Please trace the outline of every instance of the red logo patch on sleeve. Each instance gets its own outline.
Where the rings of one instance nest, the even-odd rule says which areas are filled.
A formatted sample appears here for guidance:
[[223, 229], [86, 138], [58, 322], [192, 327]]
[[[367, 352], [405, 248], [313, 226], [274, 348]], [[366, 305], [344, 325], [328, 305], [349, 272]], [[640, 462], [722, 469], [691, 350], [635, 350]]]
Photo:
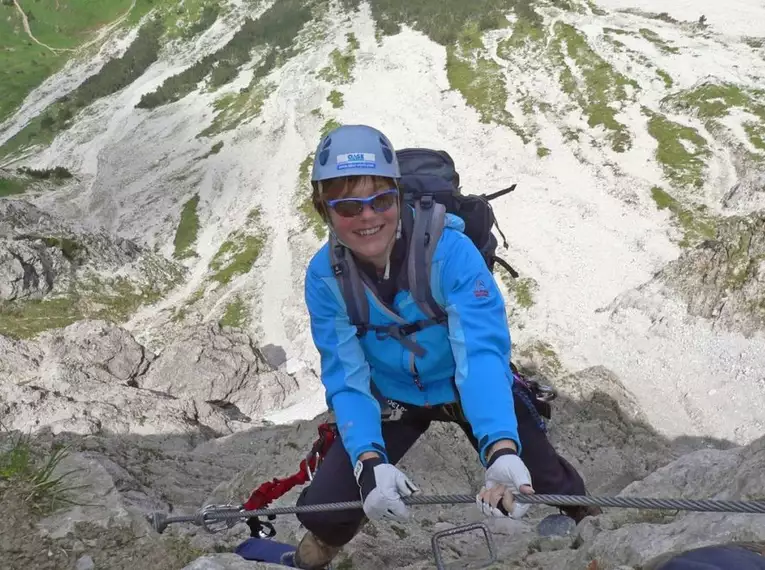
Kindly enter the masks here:
[[489, 291], [485, 284], [480, 278], [475, 281], [473, 293], [476, 298], [484, 298], [489, 297]]

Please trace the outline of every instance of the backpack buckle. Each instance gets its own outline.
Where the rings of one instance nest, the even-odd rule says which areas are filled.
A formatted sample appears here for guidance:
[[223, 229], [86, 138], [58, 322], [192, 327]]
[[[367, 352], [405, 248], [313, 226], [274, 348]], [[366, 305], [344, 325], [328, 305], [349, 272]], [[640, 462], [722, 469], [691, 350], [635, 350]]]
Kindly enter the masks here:
[[426, 210], [432, 208], [434, 203], [434, 198], [432, 194], [423, 194], [419, 200], [421, 209]]

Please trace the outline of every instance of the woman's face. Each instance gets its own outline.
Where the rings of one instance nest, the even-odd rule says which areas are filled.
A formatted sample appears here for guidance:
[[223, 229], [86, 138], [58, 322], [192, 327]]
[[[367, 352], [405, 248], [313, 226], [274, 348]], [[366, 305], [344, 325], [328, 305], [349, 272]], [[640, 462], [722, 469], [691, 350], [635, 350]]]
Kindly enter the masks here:
[[[394, 239], [397, 230], [399, 215], [397, 198], [394, 196], [378, 198], [378, 202], [393, 203], [387, 210], [376, 213], [371, 204], [365, 204], [361, 212], [353, 217], [344, 217], [332, 208], [328, 207], [331, 223], [338, 238], [360, 258], [373, 263], [380, 268], [386, 266], [389, 247]], [[395, 188], [393, 181], [387, 178], [364, 176], [328, 185], [325, 200], [339, 196], [343, 198], [367, 198]]]

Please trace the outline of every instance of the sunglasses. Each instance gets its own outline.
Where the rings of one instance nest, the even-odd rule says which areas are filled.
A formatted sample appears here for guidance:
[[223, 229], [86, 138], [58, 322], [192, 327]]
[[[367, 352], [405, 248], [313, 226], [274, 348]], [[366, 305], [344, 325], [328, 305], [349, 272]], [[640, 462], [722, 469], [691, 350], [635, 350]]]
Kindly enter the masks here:
[[381, 213], [387, 211], [397, 202], [398, 190], [394, 188], [376, 194], [367, 198], [347, 198], [331, 200], [326, 201], [327, 206], [332, 209], [340, 216], [348, 218], [360, 215], [366, 205], [370, 205], [375, 213]]

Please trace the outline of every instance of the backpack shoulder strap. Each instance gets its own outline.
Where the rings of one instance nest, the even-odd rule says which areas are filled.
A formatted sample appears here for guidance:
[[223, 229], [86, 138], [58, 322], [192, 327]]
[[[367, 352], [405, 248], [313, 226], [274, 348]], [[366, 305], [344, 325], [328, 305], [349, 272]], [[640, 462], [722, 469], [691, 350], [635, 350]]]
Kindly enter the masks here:
[[339, 288], [345, 303], [350, 323], [357, 327], [357, 335], [362, 336], [367, 332], [369, 324], [369, 310], [368, 301], [364, 291], [364, 287], [355, 262], [352, 255], [348, 255], [346, 247], [342, 245], [334, 234], [330, 232], [329, 245], [330, 261], [333, 272], [338, 282]]
[[416, 303], [428, 319], [434, 319], [443, 323], [446, 319], [446, 314], [439, 304], [434, 299], [431, 289], [430, 273], [432, 260], [435, 248], [441, 236], [444, 227], [446, 211], [445, 206], [435, 201], [432, 196], [427, 194], [414, 201], [414, 218], [410, 235], [409, 249], [407, 259], [407, 274], [410, 291]]

